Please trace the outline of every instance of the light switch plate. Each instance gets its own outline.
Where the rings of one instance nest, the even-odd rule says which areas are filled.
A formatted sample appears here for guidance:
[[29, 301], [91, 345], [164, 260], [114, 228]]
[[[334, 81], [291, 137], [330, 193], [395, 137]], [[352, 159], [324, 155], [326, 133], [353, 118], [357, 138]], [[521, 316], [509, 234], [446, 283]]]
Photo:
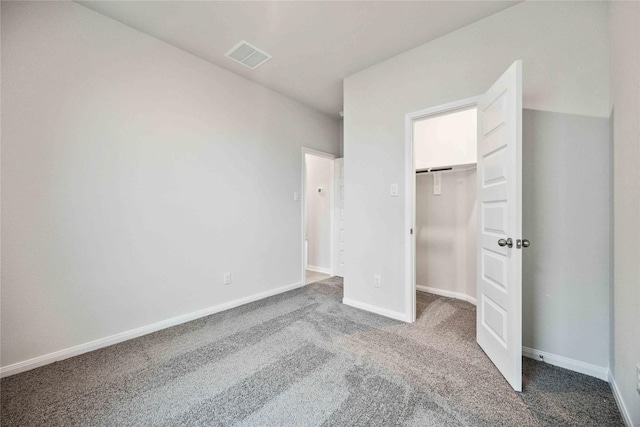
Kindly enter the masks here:
[[398, 184], [391, 184], [390, 189], [390, 195], [393, 197], [397, 197], [398, 195]]

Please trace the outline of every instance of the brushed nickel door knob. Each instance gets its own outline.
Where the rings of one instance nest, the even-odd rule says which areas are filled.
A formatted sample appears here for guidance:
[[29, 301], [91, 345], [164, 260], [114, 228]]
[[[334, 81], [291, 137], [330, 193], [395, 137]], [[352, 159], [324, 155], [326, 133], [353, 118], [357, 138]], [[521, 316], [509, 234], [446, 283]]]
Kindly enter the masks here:
[[498, 244], [503, 247], [506, 246], [510, 248], [514, 247], [513, 246], [513, 240], [510, 238], [505, 239], [507, 240], [503, 239], [498, 240]]

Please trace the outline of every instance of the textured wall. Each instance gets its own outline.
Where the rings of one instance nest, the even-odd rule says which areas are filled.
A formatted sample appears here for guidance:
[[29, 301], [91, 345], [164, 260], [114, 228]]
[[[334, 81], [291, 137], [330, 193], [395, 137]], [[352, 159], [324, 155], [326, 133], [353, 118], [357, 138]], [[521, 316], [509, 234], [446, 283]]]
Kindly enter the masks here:
[[605, 368], [608, 366], [609, 344], [609, 214], [609, 119], [529, 110], [523, 111], [523, 236], [533, 243], [523, 253], [523, 345]]
[[640, 366], [640, 340], [638, 336], [640, 325], [640, 2], [611, 1], [609, 17], [611, 61], [611, 104], [613, 112], [613, 195], [614, 201], [613, 236], [614, 277], [613, 302], [613, 358], [611, 365], [615, 382], [633, 425], [640, 425], [640, 396], [636, 390], [636, 365]]
[[476, 299], [476, 236], [477, 226], [476, 211], [477, 193], [476, 170], [441, 173], [441, 195], [433, 195], [433, 174], [418, 174], [416, 178], [416, 284], [467, 295]]

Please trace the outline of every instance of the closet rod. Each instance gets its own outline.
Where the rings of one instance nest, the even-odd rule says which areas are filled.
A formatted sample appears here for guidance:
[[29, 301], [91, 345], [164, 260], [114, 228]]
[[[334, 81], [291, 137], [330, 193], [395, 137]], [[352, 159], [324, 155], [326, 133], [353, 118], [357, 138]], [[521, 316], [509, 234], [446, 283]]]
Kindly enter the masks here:
[[427, 173], [431, 173], [444, 171], [448, 171], [452, 170], [452, 167], [447, 167], [449, 168], [433, 168], [417, 171], [416, 170], [416, 174]]

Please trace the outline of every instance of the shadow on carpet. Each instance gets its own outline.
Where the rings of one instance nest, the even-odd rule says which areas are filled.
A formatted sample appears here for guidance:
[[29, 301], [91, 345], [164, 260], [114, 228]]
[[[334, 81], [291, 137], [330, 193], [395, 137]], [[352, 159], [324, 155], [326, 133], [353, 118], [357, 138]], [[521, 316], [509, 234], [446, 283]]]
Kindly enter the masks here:
[[515, 394], [475, 342], [475, 307], [466, 302], [418, 292], [417, 304], [418, 321], [411, 325], [342, 305], [342, 279], [334, 277], [308, 286], [0, 380], [1, 425], [142, 425], [333, 426], [486, 426], [624, 425], [607, 382], [524, 358], [524, 392]]

